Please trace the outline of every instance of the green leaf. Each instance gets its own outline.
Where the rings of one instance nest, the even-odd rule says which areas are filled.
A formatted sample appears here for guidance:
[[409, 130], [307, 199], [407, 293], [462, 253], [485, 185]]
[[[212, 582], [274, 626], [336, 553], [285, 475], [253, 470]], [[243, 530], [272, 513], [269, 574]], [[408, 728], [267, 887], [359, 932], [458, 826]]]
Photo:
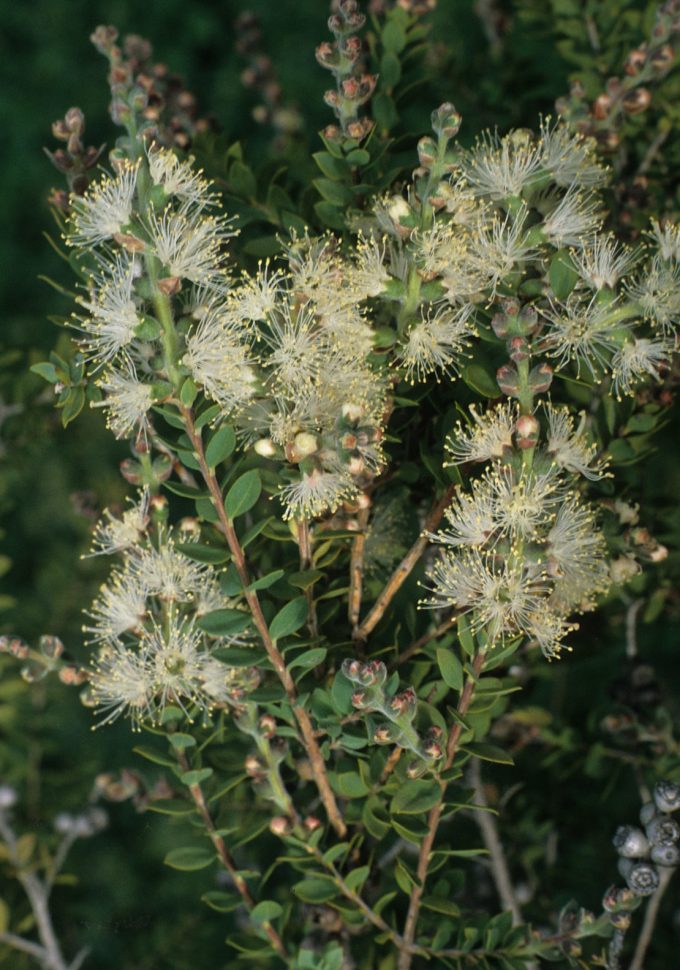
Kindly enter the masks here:
[[463, 613], [458, 619], [457, 623], [458, 631], [458, 638], [460, 643], [466, 654], [470, 656], [474, 656], [476, 650], [474, 637], [470, 631], [469, 623], [466, 616]]
[[78, 415], [84, 406], [85, 400], [85, 395], [83, 387], [79, 386], [70, 389], [65, 402], [63, 406], [61, 418], [63, 427], [66, 428]]
[[321, 222], [325, 225], [331, 228], [341, 230], [345, 228], [345, 221], [343, 213], [341, 209], [329, 202], [325, 201], [321, 201], [314, 204], [314, 209]]
[[219, 912], [230, 912], [239, 907], [242, 903], [242, 897], [238, 894], [233, 894], [220, 891], [211, 891], [201, 895], [201, 901], [205, 902], [211, 908]]
[[235, 635], [246, 629], [251, 621], [250, 613], [239, 610], [226, 608], [212, 611], [197, 620], [197, 624], [201, 630], [213, 636], [226, 636]]
[[371, 159], [369, 152], [363, 149], [353, 149], [346, 157], [346, 161], [352, 166], [362, 167], [367, 165], [370, 163]]
[[59, 377], [53, 364], [46, 362], [41, 362], [33, 365], [29, 368], [31, 372], [39, 376], [51, 384], [57, 383]]
[[460, 909], [456, 904], [447, 898], [443, 898], [432, 896], [423, 896], [422, 901], [423, 907], [434, 912], [454, 917], [460, 916]]
[[240, 161], [236, 160], [232, 164], [229, 169], [228, 177], [229, 189], [236, 195], [243, 198], [249, 199], [255, 196], [256, 192], [256, 180], [250, 168]]
[[396, 10], [389, 13], [387, 22], [382, 32], [381, 39], [383, 45], [386, 51], [391, 51], [398, 54], [405, 48], [407, 41], [406, 25], [402, 16], [403, 11]]
[[439, 668], [445, 683], [451, 688], [458, 691], [462, 690], [464, 682], [464, 673], [462, 665], [457, 657], [451, 648], [440, 647], [436, 651], [436, 655]]
[[325, 659], [327, 653], [327, 649], [322, 647], [313, 648], [302, 653], [287, 664], [289, 670], [301, 667], [308, 669], [318, 667]]
[[393, 51], [387, 51], [382, 58], [380, 64], [380, 80], [387, 88], [392, 88], [399, 82], [401, 75], [401, 65], [399, 57]]
[[373, 116], [379, 128], [385, 130], [389, 130], [395, 124], [398, 119], [398, 114], [394, 103], [391, 97], [385, 92], [376, 94], [371, 103]]
[[196, 740], [193, 736], [180, 732], [176, 732], [169, 735], [169, 739], [170, 743], [175, 750], [183, 751], [196, 745]]
[[314, 903], [320, 903], [328, 901], [338, 895], [338, 891], [333, 883], [328, 879], [319, 877], [305, 879], [293, 886], [293, 891], [298, 898], [305, 902]]
[[150, 747], [144, 745], [140, 745], [133, 748], [133, 752], [139, 755], [152, 763], [166, 767], [176, 768], [176, 761], [172, 759], [166, 754], [160, 752]]
[[228, 518], [232, 520], [250, 510], [257, 502], [261, 493], [262, 485], [259, 473], [255, 468], [246, 472], [237, 479], [228, 491], [225, 501], [225, 507]]
[[496, 381], [495, 377], [478, 364], [472, 363], [465, 367], [461, 373], [461, 377], [467, 385], [482, 396], [490, 398], [498, 398], [500, 395], [500, 390]]
[[283, 914], [283, 908], [278, 902], [269, 900], [263, 900], [254, 907], [250, 914], [250, 918], [256, 923], [261, 923], [270, 922]]
[[335, 206], [344, 207], [350, 205], [353, 201], [353, 195], [350, 189], [342, 183], [325, 178], [321, 178], [313, 180], [313, 184], [324, 200]]
[[144, 810], [166, 815], [171, 816], [182, 816], [191, 814], [195, 812], [195, 807], [192, 803], [178, 799], [160, 799], [149, 801]]
[[206, 461], [211, 468], [215, 468], [219, 464], [231, 455], [235, 448], [236, 442], [236, 438], [234, 430], [230, 425], [224, 425], [218, 431], [214, 433], [207, 445], [205, 452]]
[[207, 768], [189, 770], [179, 775], [181, 782], [189, 787], [199, 785], [210, 778], [213, 774], [213, 768], [205, 767]]
[[229, 550], [200, 543], [178, 543], [176, 548], [186, 556], [191, 559], [201, 563], [214, 564], [212, 565], [224, 563], [230, 559], [230, 554]]
[[199, 390], [191, 377], [185, 379], [180, 391], [180, 401], [187, 407], [191, 407], [196, 399]]
[[354, 710], [351, 699], [356, 689], [355, 685], [340, 672], [335, 677], [331, 689], [331, 698], [334, 706], [340, 715], [346, 715], [350, 713]]
[[514, 765], [514, 761], [510, 755], [502, 749], [494, 745], [478, 742], [463, 745], [461, 750], [466, 751], [479, 759], [499, 764], [508, 765]]
[[294, 599], [287, 604], [276, 614], [269, 627], [272, 638], [276, 640], [289, 635], [295, 632], [303, 626], [307, 618], [308, 606], [306, 598], [302, 596]]
[[251, 583], [248, 587], [248, 591], [253, 591], [267, 589], [275, 583], [285, 575], [285, 570], [281, 569], [277, 569], [264, 576], [259, 578]]
[[359, 891], [370, 873], [370, 867], [366, 865], [352, 870], [346, 875], [344, 880], [348, 887], [355, 892]]
[[308, 570], [289, 574], [286, 578], [289, 584], [303, 590], [307, 590], [316, 583], [318, 579], [322, 578], [324, 574], [321, 570], [315, 569]]
[[312, 156], [323, 175], [332, 180], [342, 181], [350, 178], [350, 169], [347, 163], [344, 159], [336, 157], [327, 152], [317, 152]]
[[398, 791], [392, 800], [390, 807], [390, 811], [395, 814], [420, 814], [428, 811], [441, 799], [441, 788], [435, 780], [418, 779], [420, 780], [407, 780]]
[[353, 771], [339, 773], [334, 786], [340, 795], [349, 798], [360, 798], [365, 796], [369, 793], [370, 789], [358, 772]]
[[556, 253], [551, 262], [549, 270], [549, 279], [551, 287], [556, 298], [561, 301], [566, 300], [572, 291], [578, 279], [578, 274], [573, 265], [569, 250], [563, 249]]
[[215, 855], [213, 850], [202, 847], [182, 847], [170, 851], [165, 857], [164, 862], [168, 867], [183, 871], [196, 871], [205, 868], [215, 861]]

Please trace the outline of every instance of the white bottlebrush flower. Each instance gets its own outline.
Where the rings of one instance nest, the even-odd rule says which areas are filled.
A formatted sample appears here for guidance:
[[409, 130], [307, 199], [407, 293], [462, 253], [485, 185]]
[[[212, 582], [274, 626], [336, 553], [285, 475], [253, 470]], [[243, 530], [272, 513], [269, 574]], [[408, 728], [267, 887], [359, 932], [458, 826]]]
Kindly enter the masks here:
[[130, 562], [135, 574], [143, 584], [148, 595], [153, 595], [170, 602], [182, 602], [193, 601], [195, 597], [213, 578], [211, 566], [193, 561], [177, 550], [172, 539], [166, 537], [158, 548], [148, 547], [140, 551]]
[[85, 626], [84, 631], [92, 634], [95, 641], [105, 640], [115, 641], [124, 633], [137, 630], [147, 613], [146, 590], [144, 584], [134, 572], [125, 569], [113, 573], [108, 582], [102, 585], [98, 595], [87, 615], [94, 621], [94, 626]]
[[485, 196], [501, 202], [511, 196], [519, 196], [525, 188], [530, 188], [535, 182], [540, 170], [541, 161], [539, 152], [530, 135], [522, 131], [515, 131], [501, 138], [495, 133], [486, 132], [480, 137], [472, 150], [465, 155], [461, 163], [461, 170], [475, 195]]
[[588, 242], [601, 225], [602, 218], [600, 203], [596, 196], [582, 192], [578, 187], [571, 187], [565, 194], [556, 206], [545, 216], [542, 229], [545, 235], [556, 247], [570, 246], [579, 247]]
[[161, 187], [167, 196], [174, 196], [196, 208], [200, 209], [217, 204], [217, 199], [211, 191], [210, 183], [203, 177], [202, 172], [193, 168], [194, 157], [181, 161], [172, 151], [157, 145], [152, 145], [147, 152], [150, 173], [154, 184]]
[[577, 184], [584, 187], [593, 187], [603, 184], [607, 179], [607, 170], [598, 162], [594, 140], [574, 133], [563, 123], [559, 121], [551, 127], [550, 118], [541, 121], [539, 147], [542, 167], [548, 170], [554, 182], [563, 189]]
[[121, 715], [130, 715], [134, 729], [140, 730], [142, 721], [154, 721], [154, 700], [155, 688], [154, 677], [145, 657], [136, 652], [119, 644], [106, 644], [101, 648], [90, 675], [90, 684], [94, 700], [98, 706], [98, 713], [104, 715], [101, 725], [113, 722]]
[[83, 196], [71, 196], [71, 214], [69, 231], [66, 240], [69, 245], [80, 246], [93, 246], [107, 241], [126, 227], [131, 220], [138, 173], [138, 165], [126, 164], [115, 177], [105, 176], [91, 187]]
[[462, 611], [471, 613], [472, 630], [484, 630], [491, 643], [526, 632], [532, 616], [540, 611], [549, 588], [543, 577], [526, 570], [520, 565], [498, 560], [493, 556], [488, 556], [476, 550], [466, 551], [458, 555], [446, 554], [436, 562], [429, 574], [433, 584], [432, 591], [434, 595], [430, 605], [437, 607], [454, 606]]
[[202, 674], [206, 655], [201, 632], [194, 627], [193, 620], [181, 617], [172, 610], [162, 627], [155, 623], [151, 630], [146, 631], [140, 642], [140, 652], [152, 674], [154, 685], [154, 705], [157, 717], [161, 716], [168, 704], [177, 704], [189, 718], [190, 714], [187, 705], [205, 706], [202, 697]]
[[489, 287], [494, 295], [496, 289], [517, 266], [534, 259], [537, 253], [536, 247], [530, 240], [529, 234], [525, 227], [529, 209], [524, 205], [521, 210], [513, 216], [509, 213], [502, 220], [496, 215], [490, 224], [480, 224], [471, 247], [479, 273], [485, 277], [485, 287]]
[[90, 299], [79, 298], [78, 302], [91, 313], [91, 318], [81, 321], [77, 327], [86, 335], [81, 346], [85, 356], [97, 366], [109, 363], [121, 352], [125, 353], [135, 336], [135, 331], [141, 322], [138, 305], [134, 292], [134, 283], [139, 271], [135, 260], [126, 255], [117, 254], [104, 272], [94, 278]]
[[638, 258], [637, 254], [628, 247], [619, 244], [612, 235], [597, 235], [586, 243], [580, 250], [576, 250], [571, 254], [576, 270], [581, 278], [588, 286], [597, 291], [605, 287], [614, 289], [619, 280], [625, 275], [634, 264]]
[[125, 510], [120, 518], [113, 515], [108, 509], [104, 510], [103, 517], [97, 524], [94, 531], [92, 544], [93, 548], [91, 555], [111, 555], [137, 546], [148, 524], [149, 492], [144, 489], [138, 504], [133, 504], [132, 508]]
[[459, 371], [469, 339], [474, 330], [469, 321], [474, 307], [468, 304], [457, 310], [447, 305], [441, 305], [434, 310], [422, 311], [422, 320], [413, 326], [408, 333], [406, 342], [399, 351], [399, 360], [404, 370], [406, 380], [412, 383], [425, 380], [430, 373], [442, 373], [450, 377]]
[[271, 317], [261, 331], [264, 342], [268, 348], [268, 353], [262, 355], [262, 362], [272, 369], [272, 378], [274, 386], [285, 391], [296, 391], [300, 388], [317, 380], [326, 364], [325, 358], [329, 349], [327, 341], [317, 325], [314, 313], [308, 307], [294, 308], [287, 301], [279, 305], [278, 312]]
[[581, 420], [577, 428], [568, 407], [555, 407], [551, 404], [545, 404], [545, 411], [548, 423], [546, 449], [559, 468], [583, 476], [592, 481], [600, 480], [604, 475], [604, 463], [596, 461], [596, 447], [588, 441], [585, 430], [587, 417], [584, 413]]
[[469, 411], [472, 421], [465, 429], [459, 423], [452, 434], [446, 439], [445, 448], [451, 459], [450, 464], [459, 464], [470, 461], [475, 462], [502, 459], [512, 446], [512, 439], [517, 413], [516, 404], [506, 403], [489, 409], [480, 415], [471, 404]]
[[335, 510], [342, 502], [352, 498], [356, 493], [356, 487], [347, 473], [339, 471], [333, 472], [315, 470], [310, 473], [303, 473], [300, 479], [282, 488], [278, 494], [286, 507], [283, 518], [314, 518]]
[[107, 409], [107, 423], [116, 438], [125, 438], [137, 430], [145, 431], [147, 424], [147, 414], [153, 403], [152, 387], [138, 379], [132, 366], [128, 365], [124, 370], [108, 369], [96, 383], [103, 390], [105, 397], [103, 401], [93, 402], [93, 407], [103, 407]]
[[561, 367], [569, 361], [575, 361], [579, 375], [582, 367], [588, 370], [595, 378], [598, 374], [598, 369], [607, 370], [611, 356], [619, 346], [622, 332], [630, 328], [630, 324], [619, 311], [619, 304], [599, 304], [595, 296], [588, 302], [583, 301], [576, 293], [565, 303], [553, 302], [549, 310], [543, 310], [548, 325], [539, 342], [539, 348], [558, 360]]
[[674, 333], [680, 320], [680, 263], [667, 263], [657, 253], [639, 276], [628, 288], [628, 294], [639, 306], [643, 316], [666, 333]]
[[454, 547], [465, 546], [481, 548], [486, 545], [497, 529], [494, 497], [487, 481], [483, 479], [475, 483], [472, 493], [459, 492], [444, 513], [448, 526], [431, 538], [442, 544]]
[[670, 363], [670, 359], [674, 349], [674, 345], [670, 340], [663, 338], [652, 339], [642, 338], [635, 338], [624, 343], [614, 356], [612, 362], [612, 369], [615, 393], [618, 395], [631, 393], [638, 382], [646, 377], [656, 381], [660, 379], [661, 369]]
[[355, 293], [358, 300], [362, 300], [379, 296], [385, 289], [390, 280], [390, 275], [385, 265], [387, 244], [385, 239], [380, 240], [359, 236], [353, 255], [353, 262], [345, 267], [348, 289]]
[[555, 583], [551, 604], [566, 612], [576, 609], [591, 608], [595, 594], [607, 591], [610, 583], [605, 541], [595, 522], [593, 512], [574, 498], [568, 498], [561, 506], [547, 536], [547, 571]]
[[209, 311], [201, 320], [195, 331], [188, 337], [183, 362], [189, 369], [196, 383], [204, 388], [206, 394], [220, 405], [227, 415], [241, 407], [253, 397], [257, 384], [257, 372], [248, 352], [236, 335], [225, 323], [219, 312]]
[[577, 624], [567, 622], [559, 613], [551, 611], [545, 604], [540, 610], [528, 616], [526, 626], [526, 635], [537, 644], [546, 658], [551, 659], [558, 657], [561, 651], [565, 649], [563, 641], [566, 636], [578, 628]]
[[651, 220], [652, 228], [648, 235], [654, 240], [657, 246], [660, 257], [666, 262], [680, 262], [680, 225], [665, 220], [662, 225], [658, 220]]
[[555, 473], [551, 471], [542, 474], [524, 473], [518, 478], [510, 467], [503, 466], [494, 468], [488, 476], [488, 482], [492, 497], [494, 518], [501, 535], [507, 535], [511, 540], [520, 539], [534, 539], [542, 528], [553, 518], [560, 495], [560, 483]]
[[177, 211], [168, 206], [160, 215], [149, 212], [148, 223], [153, 249], [169, 276], [188, 280], [197, 284], [210, 285], [224, 277], [222, 249], [226, 239], [234, 234], [226, 220], [206, 215], [200, 212], [191, 212], [185, 207]]
[[276, 311], [277, 307], [287, 296], [284, 285], [284, 274], [280, 271], [271, 271], [270, 265], [268, 261], [263, 264], [259, 264], [257, 273], [253, 276], [244, 274], [240, 285], [231, 292], [228, 306], [230, 314], [240, 322], [249, 323], [259, 321], [265, 321]]

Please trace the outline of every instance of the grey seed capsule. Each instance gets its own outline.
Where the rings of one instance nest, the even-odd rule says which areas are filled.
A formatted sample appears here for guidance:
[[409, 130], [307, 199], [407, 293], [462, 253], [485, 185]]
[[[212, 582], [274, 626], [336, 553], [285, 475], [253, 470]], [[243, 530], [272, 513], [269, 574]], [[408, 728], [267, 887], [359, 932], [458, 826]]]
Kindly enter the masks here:
[[671, 846], [680, 840], [680, 824], [673, 818], [667, 815], [662, 814], [653, 819], [646, 828], [646, 833], [649, 840], [652, 845], [661, 846]]
[[654, 800], [659, 811], [664, 812], [673, 812], [680, 808], [680, 786], [668, 780], [662, 780], [656, 784], [654, 791]]
[[677, 866], [680, 862], [680, 847], [676, 844], [670, 845], [654, 845], [651, 849], [651, 858], [653, 862], [659, 865], [669, 867]]
[[649, 842], [647, 837], [641, 829], [628, 825], [618, 827], [613, 839], [613, 843], [619, 855], [625, 858], [641, 858], [647, 855], [649, 851]]

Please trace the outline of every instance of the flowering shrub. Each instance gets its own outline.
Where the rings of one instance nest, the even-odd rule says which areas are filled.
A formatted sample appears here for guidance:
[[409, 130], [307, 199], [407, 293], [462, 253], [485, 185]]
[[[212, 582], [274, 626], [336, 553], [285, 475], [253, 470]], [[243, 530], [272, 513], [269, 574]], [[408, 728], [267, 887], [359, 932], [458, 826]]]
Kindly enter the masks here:
[[[203, 900], [229, 930], [228, 944], [250, 965], [299, 968], [534, 967], [541, 962], [618, 967], [635, 906], [652, 895], [631, 967], [642, 967], [663, 892], [678, 862], [679, 767], [671, 728], [637, 727], [656, 744], [638, 776], [645, 830], [620, 826], [614, 839], [626, 887], [606, 890], [600, 916], [585, 908], [544, 906], [537, 928], [526, 922], [499, 829], [505, 802], [482, 778], [482, 765], [512, 765], [521, 723], [558, 747], [533, 709], [512, 707], [529, 678], [548, 679], [561, 652], [583, 649], [583, 614], [625, 603], [629, 654], [634, 655], [636, 616], [647, 579], [668, 554], [624, 492], [618, 469], [642, 455], [670, 400], [680, 307], [680, 225], [660, 212], [632, 232], [612, 200], [622, 173], [610, 153], [631, 137], [627, 123], [647, 110], [674, 62], [680, 10], [674, 1], [660, 5], [650, 44], [625, 64], [627, 79], [589, 101], [575, 88], [554, 117], [536, 118], [535, 130], [485, 131], [459, 141], [462, 119], [450, 101], [438, 106], [402, 156], [393, 137], [402, 72], [423, 54], [425, 4], [375, 4], [368, 51], [361, 37], [366, 18], [354, 0], [341, 0], [315, 55], [337, 82], [324, 99], [335, 115], [313, 157], [321, 175], [294, 197], [275, 181], [260, 182], [235, 144], [215, 163], [217, 138], [196, 117], [193, 101], [165, 83], [143, 42], [100, 26], [91, 39], [108, 60], [112, 120], [122, 131], [109, 154], [85, 147], [83, 113], [72, 107], [53, 130], [66, 147], [48, 153], [69, 183], [52, 197], [65, 252], [78, 281], [68, 347], [32, 369], [53, 386], [65, 426], [87, 405], [104, 411], [109, 431], [131, 449], [120, 470], [134, 491], [123, 511], [106, 510], [94, 530], [90, 555], [115, 560], [83, 622], [89, 660], [47, 637], [36, 651], [16, 638], [1, 641], [34, 682], [53, 672], [92, 709], [95, 726], [128, 720], [135, 753], [165, 773], [153, 787], [138, 773], [98, 776], [96, 799], [133, 800], [176, 821], [167, 866], [204, 873]], [[0, 940], [59, 970], [66, 967], [49, 922], [37, 920], [38, 944], [10, 925]], [[294, 140], [299, 119], [269, 92], [279, 139]], [[16, 796], [9, 788], [0, 831], [26, 892], [26, 862], [16, 863], [8, 815]], [[486, 855], [500, 908], [477, 883]]]

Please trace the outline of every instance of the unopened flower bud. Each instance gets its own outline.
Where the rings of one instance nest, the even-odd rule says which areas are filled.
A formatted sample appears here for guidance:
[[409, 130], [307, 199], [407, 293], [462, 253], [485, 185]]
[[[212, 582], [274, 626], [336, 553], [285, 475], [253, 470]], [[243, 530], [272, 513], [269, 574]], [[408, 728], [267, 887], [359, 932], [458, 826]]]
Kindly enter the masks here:
[[260, 717], [258, 724], [260, 731], [265, 738], [270, 739], [276, 735], [277, 723], [273, 716], [266, 714]]
[[79, 686], [86, 682], [88, 678], [88, 672], [84, 669], [79, 669], [74, 666], [68, 665], [60, 668], [58, 675], [60, 682], [67, 686]]
[[284, 816], [277, 816], [271, 819], [269, 827], [272, 834], [281, 837], [288, 835], [291, 830], [291, 825], [289, 819]]
[[652, 846], [650, 854], [651, 859], [655, 864], [663, 866], [672, 867], [677, 866], [680, 862], [680, 847], [675, 843], [670, 845], [656, 845]]
[[179, 523], [179, 531], [187, 535], [200, 536], [200, 524], [197, 518], [188, 516], [181, 519]]
[[553, 377], [553, 369], [547, 364], [543, 363], [535, 367], [530, 371], [529, 378], [529, 384], [531, 389], [534, 394], [540, 394], [544, 393], [550, 388]]
[[406, 769], [406, 774], [408, 778], [412, 780], [420, 778], [428, 771], [431, 766], [430, 766], [427, 761], [421, 759], [410, 762]]
[[500, 339], [505, 339], [508, 332], [509, 322], [505, 313], [499, 312], [492, 317], [491, 324], [495, 334]]
[[614, 846], [619, 855], [625, 858], [641, 858], [647, 855], [649, 848], [649, 843], [647, 838], [643, 832], [638, 828], [628, 825], [618, 827], [613, 840]]
[[41, 637], [39, 641], [39, 650], [46, 658], [53, 659], [57, 659], [61, 657], [64, 651], [64, 646], [62, 642], [58, 637], [46, 635]]
[[322, 824], [321, 820], [317, 816], [310, 815], [305, 818], [303, 823], [305, 828], [310, 832], [313, 832], [320, 828]]
[[521, 415], [518, 419], [515, 425], [515, 432], [518, 446], [522, 449], [534, 447], [538, 439], [540, 431], [540, 426], [538, 420], [532, 415]]
[[497, 370], [496, 379], [499, 387], [502, 392], [508, 396], [515, 397], [519, 392], [519, 376], [515, 367], [507, 364], [502, 366]]
[[445, 102], [434, 111], [431, 116], [431, 124], [435, 133], [447, 139], [455, 137], [459, 130], [462, 122], [462, 117], [457, 111], [454, 105], [449, 102]]
[[432, 760], [438, 760], [442, 758], [443, 752], [441, 745], [433, 739], [425, 742], [422, 749], [425, 755]]
[[529, 345], [523, 336], [513, 336], [508, 342], [507, 347], [510, 359], [514, 362], [518, 363], [529, 358]]
[[631, 913], [630, 913], [624, 911], [616, 913], [612, 913], [610, 917], [611, 925], [616, 929], [624, 932], [627, 931], [630, 926], [632, 919]]
[[425, 136], [419, 140], [417, 147], [419, 161], [422, 166], [429, 168], [433, 163], [437, 156], [437, 146], [434, 140], [430, 136]]
[[156, 285], [159, 291], [163, 294], [170, 297], [177, 295], [181, 291], [182, 287], [181, 277], [176, 276], [170, 276], [158, 280]]
[[258, 778], [262, 776], [263, 772], [263, 766], [259, 759], [253, 755], [248, 755], [245, 760], [244, 765], [245, 770], [248, 775], [253, 778]]
[[609, 95], [602, 93], [595, 100], [592, 111], [595, 118], [599, 120], [604, 120], [608, 115], [612, 105], [612, 100]]
[[650, 106], [652, 98], [651, 92], [647, 88], [639, 87], [628, 93], [623, 99], [623, 107], [626, 112], [631, 115], [642, 113]]
[[389, 707], [396, 717], [401, 718], [412, 719], [415, 715], [417, 708], [417, 696], [412, 687], [407, 689], [391, 698], [388, 704]]
[[351, 699], [352, 704], [355, 708], [360, 709], [364, 708], [367, 704], [367, 695], [366, 691], [358, 690], [353, 693]]
[[397, 727], [393, 725], [380, 725], [373, 734], [373, 742], [376, 744], [391, 744], [397, 741], [400, 733]]
[[610, 575], [613, 583], [619, 585], [624, 584], [640, 572], [640, 566], [633, 558], [626, 556], [621, 556], [610, 563]]
[[642, 825], [646, 827], [657, 815], [657, 809], [654, 802], [648, 802], [643, 804], [640, 810], [639, 817]]
[[625, 73], [630, 76], [634, 76], [638, 75], [645, 65], [647, 60], [647, 52], [644, 46], [632, 50], [626, 61], [624, 68]]
[[255, 442], [253, 448], [256, 453], [262, 457], [269, 458], [273, 457], [276, 453], [276, 447], [271, 438], [262, 438]]
[[663, 73], [669, 69], [673, 62], [674, 58], [674, 52], [671, 44], [665, 44], [650, 54], [649, 63], [656, 73]]
[[674, 812], [680, 808], [680, 786], [669, 780], [662, 780], [656, 784], [653, 795], [656, 806], [660, 812]]

